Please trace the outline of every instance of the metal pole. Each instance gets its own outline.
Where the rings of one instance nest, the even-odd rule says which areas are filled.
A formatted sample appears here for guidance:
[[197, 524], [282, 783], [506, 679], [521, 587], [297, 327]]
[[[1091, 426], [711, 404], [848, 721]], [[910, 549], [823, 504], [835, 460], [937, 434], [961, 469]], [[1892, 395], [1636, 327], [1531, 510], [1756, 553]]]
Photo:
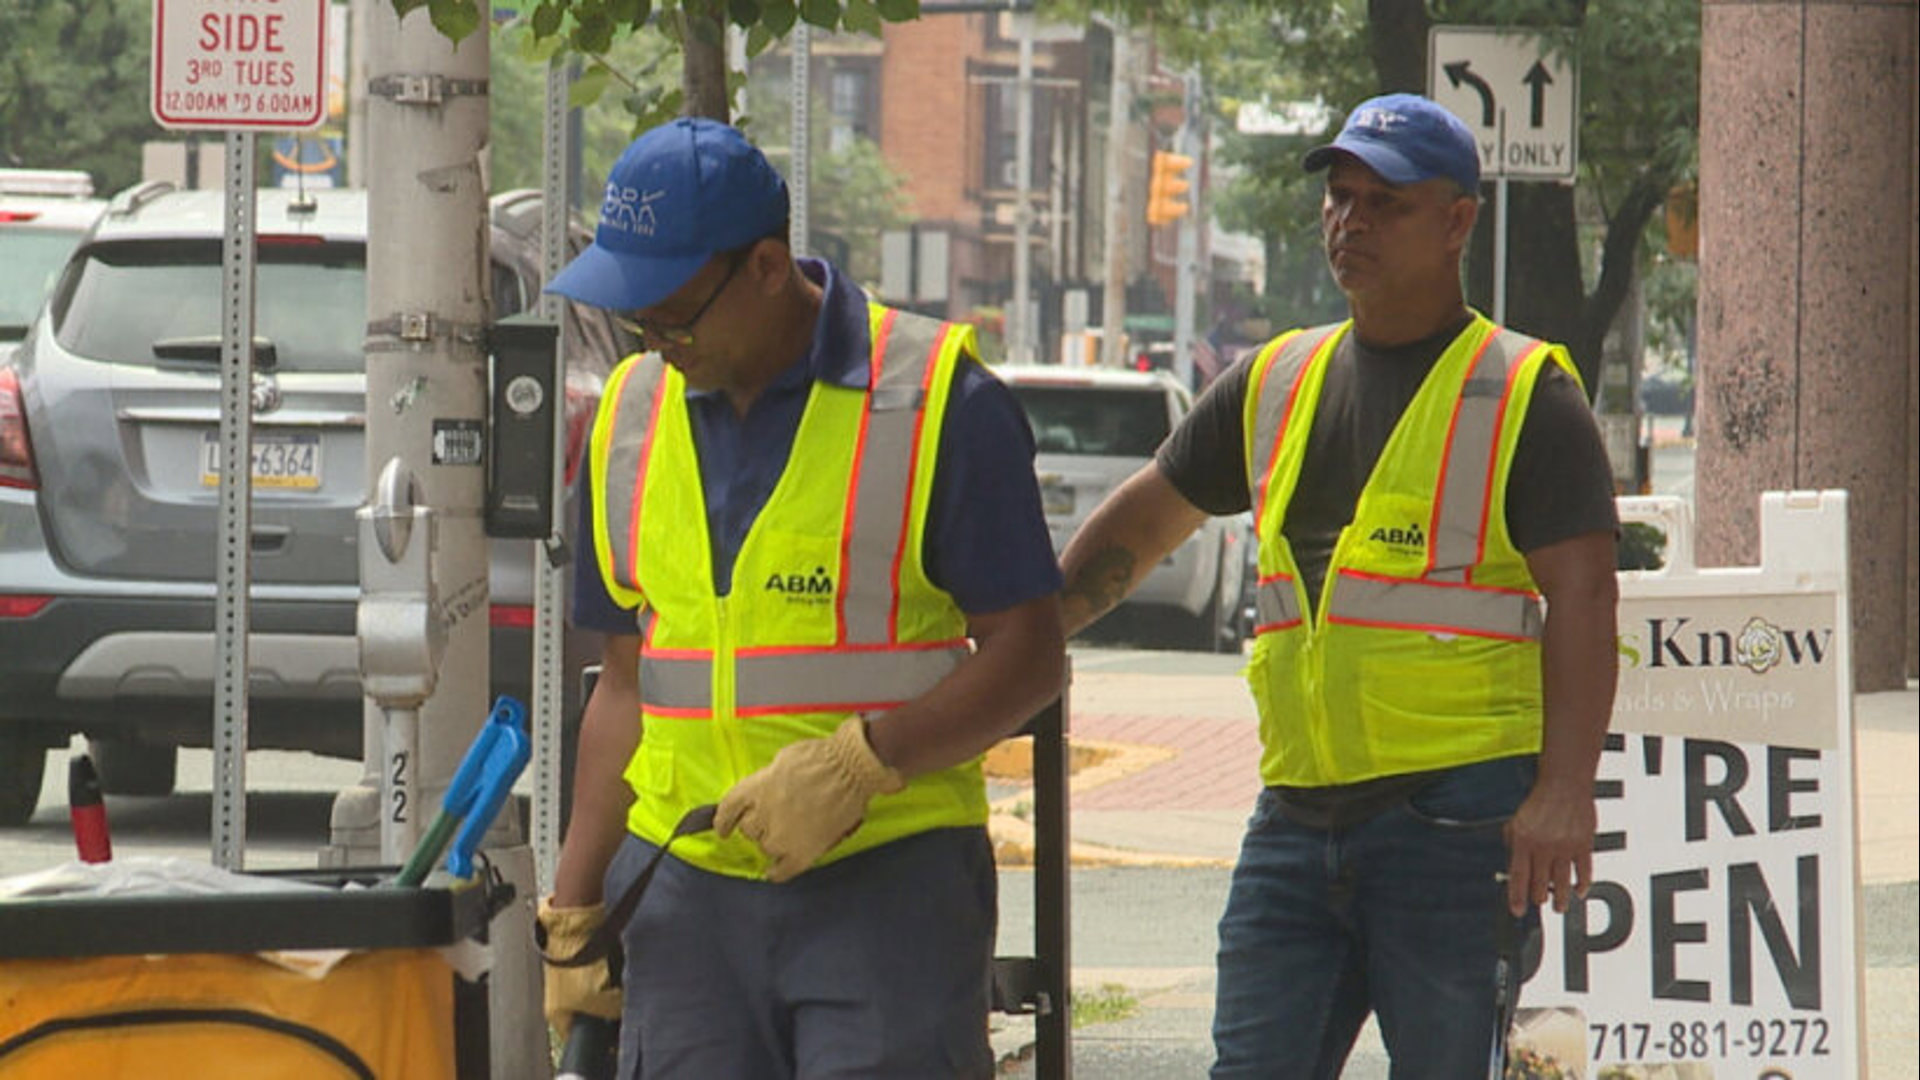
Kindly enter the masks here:
[[790, 81], [790, 151], [788, 183], [790, 196], [790, 249], [795, 256], [807, 255], [809, 234], [808, 187], [810, 132], [810, 68], [811, 64], [810, 27], [803, 21], [795, 23], [789, 39], [791, 60]]
[[[535, 554], [535, 609], [532, 717], [534, 784], [531, 828], [536, 880], [543, 896], [552, 890], [562, 834], [562, 810], [567, 794], [562, 788], [565, 720], [562, 630], [566, 580], [564, 568], [552, 555], [561, 550], [560, 528], [565, 527], [556, 514], [555, 531]], [[568, 89], [571, 81], [569, 65], [551, 60], [547, 71], [543, 150], [542, 238], [542, 281], [553, 279], [567, 260], [570, 205]], [[566, 428], [564, 421], [555, 424], [551, 504], [557, 510], [565, 506]], [[566, 334], [557, 340], [551, 386], [557, 402], [565, 403]], [[554, 294], [541, 295], [541, 316], [565, 328], [565, 300]]]
[[347, 64], [347, 128], [346, 137], [347, 187], [363, 190], [367, 185], [367, 96], [365, 90], [367, 80], [368, 6], [376, 0], [349, 0]]
[[[1198, 242], [1198, 231], [1203, 212], [1202, 189], [1196, 173], [1189, 196], [1189, 211], [1179, 222], [1177, 238], [1175, 315], [1174, 372], [1179, 382], [1190, 389], [1193, 385], [1193, 346], [1195, 333]], [[1189, 72], [1183, 79], [1183, 122], [1177, 137], [1178, 152], [1198, 163], [1201, 159], [1198, 110], [1198, 73]]]
[[251, 384], [255, 304], [254, 240], [256, 197], [255, 138], [250, 132], [230, 131], [225, 136], [223, 273], [220, 408], [220, 479], [217, 508], [219, 524], [215, 626], [217, 680], [214, 707], [214, 786], [212, 808], [212, 857], [214, 864], [229, 871], [243, 871], [246, 828], [245, 753], [248, 740], [248, 660], [251, 510]]
[[1124, 184], [1130, 95], [1128, 83], [1130, 49], [1127, 26], [1116, 19], [1109, 25], [1113, 40], [1112, 51], [1106, 172], [1105, 275], [1102, 317], [1103, 332], [1102, 363], [1110, 367], [1122, 366], [1122, 325], [1124, 321], [1127, 268]]
[[[1493, 320], [1497, 325], [1505, 326], [1508, 232], [1508, 207], [1509, 182], [1503, 171], [1495, 180], [1496, 208], [1495, 216], [1493, 284], [1494, 289]], [[1498, 118], [1498, 146], [1506, 146], [1504, 134], [1506, 112], [1501, 108]]]
[[1018, 12], [1011, 15], [1019, 41], [1018, 75], [1016, 85], [1016, 195], [1013, 264], [1013, 301], [1007, 319], [1009, 359], [1017, 363], [1032, 363], [1034, 338], [1031, 315], [1031, 261], [1030, 230], [1032, 214], [1031, 195], [1033, 120], [1033, 15], [1029, 12]]
[[1508, 231], [1508, 205], [1509, 183], [1506, 177], [1502, 176], [1495, 180], [1496, 203], [1494, 245], [1494, 278], [1493, 321], [1498, 325], [1505, 326]]
[[1035, 824], [1035, 945], [1045, 979], [1045, 1004], [1036, 1017], [1036, 1047], [1035, 1076], [1041, 1080], [1071, 1080], [1071, 895], [1070, 760], [1070, 671], [1055, 702], [1042, 711], [1033, 721], [1033, 781]]

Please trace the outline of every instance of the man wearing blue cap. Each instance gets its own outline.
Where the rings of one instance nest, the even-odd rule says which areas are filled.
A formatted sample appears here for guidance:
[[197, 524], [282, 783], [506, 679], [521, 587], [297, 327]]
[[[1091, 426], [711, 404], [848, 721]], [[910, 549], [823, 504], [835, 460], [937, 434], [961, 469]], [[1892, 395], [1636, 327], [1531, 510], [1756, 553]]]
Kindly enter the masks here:
[[549, 290], [613, 311], [642, 347], [610, 374], [580, 474], [583, 510], [574, 620], [607, 633], [603, 671], [583, 718], [570, 826], [541, 920], [549, 958], [574, 955], [632, 883], [653, 877], [622, 928], [624, 1003], [602, 967], [549, 967], [547, 1012], [563, 1029], [575, 1013], [621, 1016], [621, 1077], [764, 1080], [798, 1077], [987, 1077], [993, 1068], [986, 1035], [997, 894], [979, 756], [1057, 694], [1063, 670], [1057, 570], [1036, 487], [1032, 436], [1013, 396], [977, 361], [972, 329], [882, 307], [833, 266], [789, 253], [786, 183], [736, 129], [706, 119], [681, 119], [642, 134], [612, 168], [594, 243], [556, 277]]
[[1497, 1077], [1519, 976], [1514, 947], [1537, 922], [1535, 906], [1550, 899], [1560, 910], [1589, 883], [1595, 818], [1592, 787], [1615, 687], [1615, 516], [1608, 459], [1566, 350], [1496, 326], [1464, 304], [1459, 265], [1478, 212], [1479, 154], [1468, 130], [1426, 98], [1396, 93], [1361, 103], [1332, 142], [1305, 155], [1304, 168], [1327, 171], [1321, 221], [1329, 268], [1351, 307], [1348, 321], [1284, 333], [1216, 379], [1155, 458], [1100, 506], [1065, 551], [1063, 609], [1073, 632], [1107, 611], [1209, 514], [1254, 513], [1260, 539], [1257, 629], [1247, 675], [1261, 719], [1263, 780], [1221, 924], [1213, 1078], [1335, 1078], [1369, 1012], [1376, 1013], [1397, 1077]]

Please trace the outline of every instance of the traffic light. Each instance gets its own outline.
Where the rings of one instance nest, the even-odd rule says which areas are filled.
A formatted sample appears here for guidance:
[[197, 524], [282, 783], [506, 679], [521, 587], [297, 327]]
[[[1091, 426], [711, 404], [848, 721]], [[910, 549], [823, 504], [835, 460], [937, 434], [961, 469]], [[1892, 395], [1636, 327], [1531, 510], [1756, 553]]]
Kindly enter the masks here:
[[1192, 187], [1191, 181], [1184, 176], [1194, 163], [1193, 157], [1165, 151], [1155, 151], [1152, 157], [1151, 176], [1146, 216], [1150, 225], [1159, 226], [1171, 223], [1188, 214], [1191, 206], [1183, 197]]

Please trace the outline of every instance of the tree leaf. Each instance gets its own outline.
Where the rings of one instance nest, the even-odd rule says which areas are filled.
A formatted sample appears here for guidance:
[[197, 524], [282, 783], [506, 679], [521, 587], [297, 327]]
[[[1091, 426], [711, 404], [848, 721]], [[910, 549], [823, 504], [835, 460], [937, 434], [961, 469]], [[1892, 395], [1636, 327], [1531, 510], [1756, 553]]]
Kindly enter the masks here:
[[397, 16], [403, 18], [412, 11], [427, 4], [429, 0], [392, 0], [392, 6]]
[[842, 24], [846, 30], [870, 35], [876, 37], [880, 35], [883, 23], [871, 0], [847, 0]]
[[597, 12], [590, 16], [575, 16], [578, 20], [571, 36], [571, 43], [576, 50], [592, 55], [603, 54], [611, 47], [613, 24], [604, 14]]
[[584, 108], [597, 102], [606, 89], [612, 78], [612, 72], [604, 64], [596, 62], [586, 69], [580, 77], [573, 82], [568, 93], [568, 103], [570, 108]]
[[616, 23], [633, 26], [635, 17], [641, 6], [641, 0], [609, 0], [607, 11], [609, 18]]
[[538, 66], [545, 66], [561, 51], [567, 46], [563, 37], [557, 34], [543, 38], [537, 37], [531, 33], [517, 35], [517, 54], [523, 62]]
[[650, 0], [638, 0], [633, 17], [629, 24], [634, 30], [642, 29], [649, 21], [653, 13], [652, 5]]
[[811, 26], [830, 31], [837, 29], [841, 12], [838, 0], [800, 0], [799, 14], [801, 18]]
[[734, 24], [743, 28], [755, 26], [760, 21], [762, 10], [759, 0], [728, 0], [729, 17]]
[[921, 9], [919, 0], [876, 0], [876, 7], [881, 17], [890, 22], [902, 22], [915, 20], [920, 17]]
[[547, 38], [556, 34], [563, 20], [563, 13], [558, 5], [548, 0], [543, 0], [533, 11], [530, 23], [535, 38]]
[[429, 11], [432, 25], [455, 44], [478, 29], [481, 24], [481, 15], [473, 0], [430, 0]]
[[746, 42], [746, 52], [749, 59], [757, 57], [763, 53], [769, 46], [777, 40], [775, 33], [763, 22], [752, 27], [748, 30]]
[[761, 25], [776, 38], [784, 37], [791, 29], [798, 16], [794, 0], [763, 0]]

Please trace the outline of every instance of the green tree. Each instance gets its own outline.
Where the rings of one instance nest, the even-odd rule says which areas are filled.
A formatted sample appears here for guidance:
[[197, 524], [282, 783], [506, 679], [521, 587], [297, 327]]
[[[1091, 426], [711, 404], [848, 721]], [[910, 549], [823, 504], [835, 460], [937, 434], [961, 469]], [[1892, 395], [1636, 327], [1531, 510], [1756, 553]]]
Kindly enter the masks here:
[[[1316, 309], [1325, 287], [1308, 268], [1307, 253], [1317, 249], [1317, 179], [1301, 175], [1298, 155], [1317, 139], [1237, 135], [1231, 131], [1232, 110], [1242, 101], [1322, 100], [1340, 112], [1375, 92], [1425, 90], [1428, 32], [1435, 22], [1539, 28], [1576, 57], [1580, 68], [1579, 205], [1574, 188], [1550, 183], [1510, 183], [1507, 321], [1519, 329], [1568, 343], [1590, 391], [1597, 389], [1601, 343], [1627, 293], [1632, 271], [1651, 262], [1648, 241], [1662, 238], [1658, 212], [1670, 188], [1694, 175], [1697, 149], [1700, 0], [1272, 0], [1259, 4], [1220, 0], [1054, 0], [1043, 9], [1064, 18], [1101, 10], [1152, 28], [1168, 63], [1199, 65], [1205, 74], [1222, 161], [1239, 166], [1239, 177], [1216, 198], [1223, 223], [1267, 238], [1271, 301]], [[1483, 310], [1492, 308], [1491, 206], [1469, 252], [1469, 295]], [[1596, 207], [1598, 224], [1581, 222], [1575, 205]], [[1296, 311], [1274, 313], [1282, 324], [1304, 321]]]
[[[884, 22], [917, 19], [920, 0], [560, 0], [518, 0], [515, 4], [534, 36], [552, 56], [579, 55], [586, 67], [574, 88], [575, 104], [589, 104], [613, 84], [626, 88], [622, 100], [640, 130], [680, 114], [728, 120], [734, 80], [728, 77], [724, 53], [724, 26], [729, 23], [747, 31], [747, 51], [750, 58], [787, 35], [798, 21], [829, 32], [841, 29], [878, 35]], [[664, 91], [632, 77], [611, 53], [614, 43], [649, 27], [678, 44], [683, 54], [679, 89]], [[400, 15], [425, 7], [435, 27], [456, 43], [483, 26], [484, 0], [389, 0]]]
[[7, 0], [0, 4], [0, 164], [16, 167], [83, 169], [92, 175], [97, 191], [112, 192], [139, 180], [142, 142], [163, 135], [150, 116], [149, 64], [152, 9], [149, 0]]
[[[554, 54], [551, 40], [540, 42], [523, 19], [496, 28], [491, 60], [490, 144], [491, 186], [496, 191], [542, 185], [546, 81], [549, 60]], [[594, 207], [611, 166], [637, 133], [639, 120], [620, 96], [597, 94], [581, 108], [581, 197], [587, 206]], [[613, 44], [606, 57], [628, 75], [648, 99], [670, 95], [680, 80], [680, 51], [662, 34], [632, 34]]]

